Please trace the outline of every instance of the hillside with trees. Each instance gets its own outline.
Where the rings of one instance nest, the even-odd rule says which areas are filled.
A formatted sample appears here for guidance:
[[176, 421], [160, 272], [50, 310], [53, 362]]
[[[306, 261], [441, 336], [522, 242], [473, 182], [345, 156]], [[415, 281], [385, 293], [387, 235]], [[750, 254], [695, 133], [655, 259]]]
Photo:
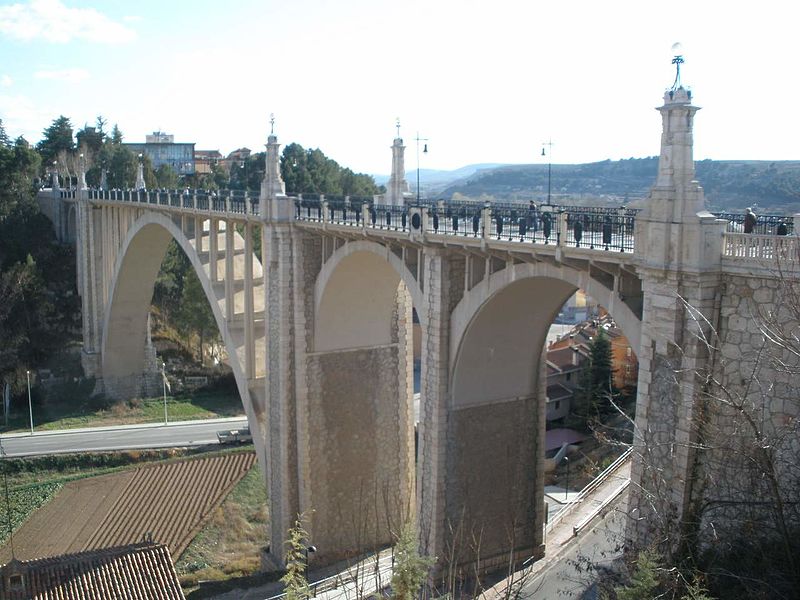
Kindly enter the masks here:
[[[757, 206], [762, 210], [791, 213], [800, 211], [800, 161], [725, 161], [703, 160], [696, 163], [697, 179], [703, 187], [709, 206], [717, 209], [738, 210], [748, 206]], [[572, 165], [553, 164], [551, 176], [552, 202], [576, 204], [603, 202], [609, 204], [626, 203], [644, 198], [655, 181], [658, 165], [658, 157], [650, 157]], [[546, 199], [548, 187], [548, 165], [508, 165], [480, 171], [467, 179], [455, 182], [441, 192], [441, 198], [466, 197], [476, 199], [515, 200]]]

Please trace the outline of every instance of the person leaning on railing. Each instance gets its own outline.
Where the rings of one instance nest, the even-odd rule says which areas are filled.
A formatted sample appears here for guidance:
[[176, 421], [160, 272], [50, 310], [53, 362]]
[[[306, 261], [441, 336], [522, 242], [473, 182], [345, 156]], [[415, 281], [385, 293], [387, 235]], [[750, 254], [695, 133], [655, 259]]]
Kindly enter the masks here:
[[745, 212], [744, 218], [743, 229], [744, 233], [753, 233], [757, 222], [757, 217], [750, 207], [748, 207]]

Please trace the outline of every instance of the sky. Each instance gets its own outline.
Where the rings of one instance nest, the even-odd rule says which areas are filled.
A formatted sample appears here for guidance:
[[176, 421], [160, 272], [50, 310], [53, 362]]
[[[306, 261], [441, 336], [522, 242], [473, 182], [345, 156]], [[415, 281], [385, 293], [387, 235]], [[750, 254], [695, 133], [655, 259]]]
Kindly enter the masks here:
[[452, 169], [475, 163], [542, 164], [542, 142], [552, 141], [552, 163], [573, 163], [658, 155], [661, 121], [655, 110], [673, 81], [672, 44], [680, 42], [683, 48], [682, 80], [702, 110], [695, 119], [695, 159], [799, 160], [800, 121], [796, 109], [800, 91], [796, 62], [800, 56], [799, 9], [791, 1], [674, 1], [408, 0], [191, 0], [17, 0], [0, 2], [0, 116], [10, 136], [39, 141], [45, 128], [59, 115], [68, 116], [77, 129], [101, 116], [120, 127], [126, 141], [137, 142], [156, 129], [172, 133], [178, 142], [196, 142], [196, 149], [218, 149], [224, 154], [240, 147], [263, 150], [273, 113], [278, 141], [317, 149], [356, 172], [389, 173], [396, 118], [407, 147], [406, 168], [416, 169], [415, 137], [426, 138], [429, 151], [422, 159], [421, 168]]

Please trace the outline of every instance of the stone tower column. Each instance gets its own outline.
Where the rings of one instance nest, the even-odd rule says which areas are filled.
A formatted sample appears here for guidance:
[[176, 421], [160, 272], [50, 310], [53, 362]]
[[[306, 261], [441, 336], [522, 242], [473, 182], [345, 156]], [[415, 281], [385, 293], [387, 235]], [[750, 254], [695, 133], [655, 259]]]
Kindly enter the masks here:
[[[280, 144], [273, 132], [268, 137], [268, 141], [266, 145], [265, 170], [265, 176], [262, 181], [261, 194], [261, 208], [262, 216], [269, 216], [270, 208], [268, 201], [278, 197], [285, 197], [285, 184], [281, 177], [280, 170]], [[271, 208], [278, 209], [280, 205], [275, 205]]]
[[638, 394], [629, 522], [627, 534], [632, 543], [641, 545], [666, 540], [676, 544], [690, 519], [694, 458], [693, 442], [697, 439], [698, 408], [702, 382], [697, 373], [707, 365], [708, 351], [702, 340], [717, 318], [724, 222], [718, 220], [705, 209], [703, 190], [694, 179], [692, 120], [698, 108], [691, 104], [691, 93], [679, 86], [667, 92], [660, 108], [663, 124], [658, 176], [642, 213], [636, 217], [635, 251], [644, 297], [641, 344], [638, 354], [639, 364]]
[[404, 198], [410, 194], [408, 183], [405, 178], [404, 155], [405, 146], [403, 144], [403, 139], [398, 136], [394, 141], [391, 147], [392, 151], [392, 169], [390, 178], [387, 184], [387, 192], [385, 197], [385, 201], [387, 205], [404, 206]]

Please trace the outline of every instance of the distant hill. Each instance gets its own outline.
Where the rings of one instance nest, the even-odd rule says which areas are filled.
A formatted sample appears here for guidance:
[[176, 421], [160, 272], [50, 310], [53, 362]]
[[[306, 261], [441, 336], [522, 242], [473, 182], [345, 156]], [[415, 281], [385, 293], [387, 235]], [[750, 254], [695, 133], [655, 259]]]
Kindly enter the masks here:
[[[721, 161], [703, 160], [696, 163], [697, 178], [704, 189], [708, 204], [712, 208], [737, 210], [749, 206], [782, 212], [800, 212], [800, 161]], [[628, 203], [644, 198], [655, 181], [658, 161], [656, 157], [571, 165], [552, 164], [552, 198], [554, 203], [579, 203], [599, 201], [610, 204]], [[547, 165], [516, 165], [482, 166], [473, 165], [475, 172], [443, 188], [437, 195], [444, 199], [467, 197], [472, 199], [519, 200], [543, 200], [547, 194]]]
[[[470, 177], [483, 170], [492, 169], [504, 166], [502, 163], [484, 163], [468, 165], [454, 170], [444, 170], [420, 169], [420, 187], [429, 194], [437, 194], [447, 187], [459, 181]], [[416, 170], [408, 170], [406, 173], [406, 178], [412, 190], [416, 188]], [[386, 185], [390, 175], [372, 175], [377, 185]]]

